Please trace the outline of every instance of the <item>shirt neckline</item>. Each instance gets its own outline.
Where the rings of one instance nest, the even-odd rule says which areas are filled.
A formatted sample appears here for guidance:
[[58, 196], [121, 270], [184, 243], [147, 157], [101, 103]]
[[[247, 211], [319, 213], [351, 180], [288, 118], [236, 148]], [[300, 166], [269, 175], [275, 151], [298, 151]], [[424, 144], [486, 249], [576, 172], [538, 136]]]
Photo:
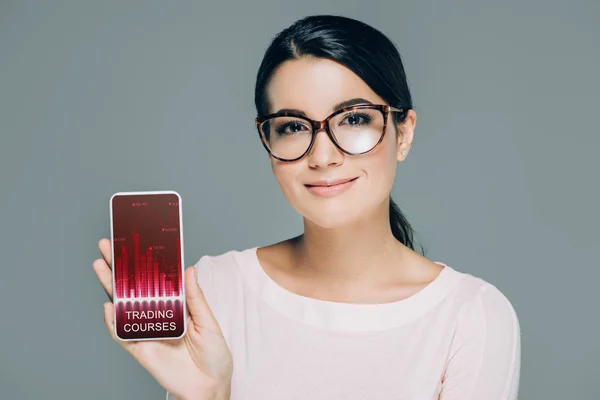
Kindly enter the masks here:
[[260, 263], [257, 253], [258, 246], [246, 250], [251, 266], [259, 277], [260, 297], [273, 308], [282, 314], [301, 323], [331, 330], [353, 332], [364, 332], [385, 330], [399, 327], [421, 316], [441, 301], [458, 280], [462, 274], [442, 262], [433, 261], [444, 267], [435, 279], [418, 292], [404, 299], [393, 302], [376, 304], [335, 302], [303, 296], [282, 287], [267, 274]]

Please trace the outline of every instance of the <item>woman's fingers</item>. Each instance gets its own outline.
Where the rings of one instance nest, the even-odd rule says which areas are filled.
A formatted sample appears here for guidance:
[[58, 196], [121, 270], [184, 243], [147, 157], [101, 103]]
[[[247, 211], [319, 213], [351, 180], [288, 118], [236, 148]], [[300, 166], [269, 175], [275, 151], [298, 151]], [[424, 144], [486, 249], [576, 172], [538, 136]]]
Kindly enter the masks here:
[[131, 354], [135, 357], [134, 351], [136, 343], [135, 341], [122, 341], [116, 336], [114, 324], [114, 305], [110, 302], [105, 302], [104, 305], [104, 320], [107, 328], [112, 338], [116, 341]]
[[106, 263], [109, 267], [109, 269], [112, 264], [112, 253], [111, 244], [110, 240], [106, 238], [103, 238], [99, 240], [98, 247]]
[[112, 253], [110, 240], [106, 238], [101, 238], [98, 243], [98, 247], [102, 255], [102, 259], [98, 259], [94, 261], [93, 266], [96, 273], [104, 289], [108, 296], [111, 300], [113, 299], [112, 288], [112, 271], [111, 267], [112, 259]]
[[104, 259], [96, 259], [93, 263], [93, 268], [96, 274], [108, 297], [112, 301], [113, 297], [112, 288], [112, 271], [106, 263]]
[[209, 329], [218, 333], [222, 334], [220, 327], [211, 311], [197, 280], [195, 267], [188, 267], [185, 272], [185, 277], [186, 301], [188, 310], [194, 324], [206, 329]]

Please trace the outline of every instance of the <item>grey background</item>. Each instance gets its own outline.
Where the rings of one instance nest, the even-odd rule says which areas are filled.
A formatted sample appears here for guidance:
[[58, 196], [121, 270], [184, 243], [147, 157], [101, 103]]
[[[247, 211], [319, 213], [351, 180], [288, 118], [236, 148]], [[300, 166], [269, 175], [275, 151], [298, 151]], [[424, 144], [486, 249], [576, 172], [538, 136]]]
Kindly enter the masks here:
[[92, 271], [99, 238], [109, 236], [108, 200], [115, 191], [175, 189], [183, 196], [186, 265], [193, 265], [201, 256], [270, 243], [299, 233], [301, 219], [282, 197], [254, 128], [253, 90], [256, 70], [268, 42], [279, 30], [307, 14], [332, 13], [358, 18], [383, 31], [398, 45], [408, 74], [418, 116], [415, 141], [407, 162], [400, 164], [393, 194], [429, 251], [428, 256], [492, 282], [510, 298], [520, 318], [523, 348], [520, 399], [600, 399], [597, 379], [600, 354], [597, 289], [600, 276], [597, 254], [599, 217], [598, 160], [600, 1], [466, 1], [264, 0], [230, 2], [130, 1], [2, 1], [0, 5], [0, 242], [2, 253], [0, 288], [0, 398], [11, 399], [163, 399], [165, 390], [110, 338], [104, 326], [102, 304], [106, 298]]

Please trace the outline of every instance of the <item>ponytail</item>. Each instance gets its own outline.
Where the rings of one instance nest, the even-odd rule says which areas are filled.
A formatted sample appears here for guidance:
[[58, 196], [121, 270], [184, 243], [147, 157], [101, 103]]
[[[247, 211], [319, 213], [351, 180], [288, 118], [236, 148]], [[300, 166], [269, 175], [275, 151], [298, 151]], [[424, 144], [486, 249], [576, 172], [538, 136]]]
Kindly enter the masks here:
[[[406, 218], [402, 213], [397, 204], [390, 197], [389, 208], [389, 219], [392, 232], [395, 238], [409, 248], [416, 251], [414, 244], [414, 238], [415, 232]], [[419, 244], [421, 254], [425, 256], [425, 249]]]

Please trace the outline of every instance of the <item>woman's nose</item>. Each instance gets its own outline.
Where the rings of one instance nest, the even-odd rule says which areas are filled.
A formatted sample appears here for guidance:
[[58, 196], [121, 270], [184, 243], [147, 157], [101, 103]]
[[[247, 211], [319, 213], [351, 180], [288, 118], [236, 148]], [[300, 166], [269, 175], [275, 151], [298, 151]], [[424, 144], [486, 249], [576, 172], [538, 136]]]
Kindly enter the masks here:
[[342, 164], [345, 155], [338, 149], [324, 128], [317, 130], [314, 144], [308, 156], [309, 166], [316, 168], [324, 168], [333, 165]]

